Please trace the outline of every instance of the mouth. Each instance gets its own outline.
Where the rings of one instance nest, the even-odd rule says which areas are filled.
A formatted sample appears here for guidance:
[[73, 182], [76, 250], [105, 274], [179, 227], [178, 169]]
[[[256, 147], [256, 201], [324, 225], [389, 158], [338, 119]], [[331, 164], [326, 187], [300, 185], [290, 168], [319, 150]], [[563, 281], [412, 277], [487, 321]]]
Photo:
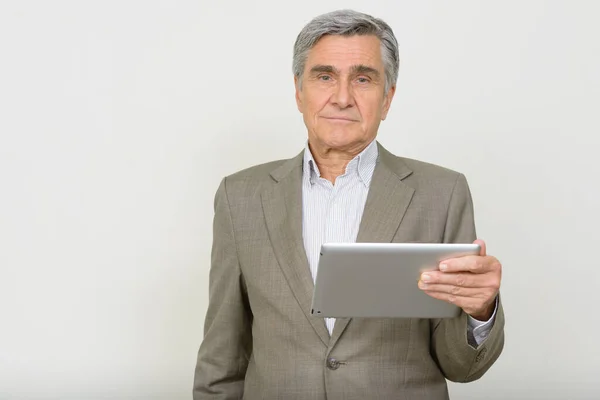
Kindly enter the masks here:
[[349, 118], [343, 117], [323, 117], [323, 118], [333, 122], [345, 122], [349, 123], [352, 122], [356, 122], [358, 121]]

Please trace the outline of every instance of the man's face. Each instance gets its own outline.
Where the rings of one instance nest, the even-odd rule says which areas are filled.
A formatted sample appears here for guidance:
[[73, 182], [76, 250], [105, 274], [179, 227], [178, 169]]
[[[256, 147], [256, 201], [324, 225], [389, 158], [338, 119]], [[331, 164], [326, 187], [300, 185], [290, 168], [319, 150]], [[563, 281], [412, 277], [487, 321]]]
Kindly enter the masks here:
[[381, 44], [379, 39], [374, 35], [336, 36], [322, 37], [308, 54], [303, 77], [301, 90], [296, 78], [296, 101], [308, 130], [308, 135], [311, 146], [316, 146], [324, 150], [333, 149], [340, 151], [356, 152], [361, 150], [376, 137], [380, 121], [385, 119], [396, 87], [391, 88], [385, 94], [385, 75], [381, 52]]

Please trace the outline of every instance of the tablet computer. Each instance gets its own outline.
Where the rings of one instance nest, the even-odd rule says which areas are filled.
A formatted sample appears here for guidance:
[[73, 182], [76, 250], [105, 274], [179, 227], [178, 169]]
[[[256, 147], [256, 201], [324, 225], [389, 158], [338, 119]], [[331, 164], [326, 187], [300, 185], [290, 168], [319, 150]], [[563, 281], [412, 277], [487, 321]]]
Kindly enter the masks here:
[[458, 307], [447, 302], [430, 297], [417, 286], [422, 272], [438, 269], [439, 263], [445, 259], [469, 255], [479, 255], [480, 246], [475, 244], [405, 243], [327, 243], [322, 245], [315, 284], [311, 310], [312, 316], [327, 317], [433, 318], [449, 318], [458, 316], [461, 312]]

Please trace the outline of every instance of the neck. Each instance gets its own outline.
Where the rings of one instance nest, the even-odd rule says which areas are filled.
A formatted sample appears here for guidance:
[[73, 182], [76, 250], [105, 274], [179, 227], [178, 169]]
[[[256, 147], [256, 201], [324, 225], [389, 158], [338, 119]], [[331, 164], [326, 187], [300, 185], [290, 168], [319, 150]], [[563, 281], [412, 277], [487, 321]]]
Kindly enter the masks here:
[[315, 146], [309, 142], [309, 147], [314, 160], [318, 167], [321, 177], [335, 183], [336, 178], [344, 173], [349, 162], [366, 148], [370, 143], [363, 144], [351, 149], [343, 150], [327, 147], [323, 147]]

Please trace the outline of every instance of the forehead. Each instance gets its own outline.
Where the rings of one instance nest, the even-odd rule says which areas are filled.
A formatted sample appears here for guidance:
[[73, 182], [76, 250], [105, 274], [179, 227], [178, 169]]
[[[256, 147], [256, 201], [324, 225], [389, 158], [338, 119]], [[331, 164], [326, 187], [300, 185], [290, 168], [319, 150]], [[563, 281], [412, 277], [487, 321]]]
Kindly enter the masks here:
[[378, 70], [383, 70], [383, 65], [381, 51], [381, 42], [375, 35], [358, 35], [350, 36], [326, 35], [319, 40], [311, 49], [308, 54], [305, 69], [309, 69], [315, 65], [331, 65], [342, 71], [346, 70], [356, 65], [364, 65], [372, 67]]

